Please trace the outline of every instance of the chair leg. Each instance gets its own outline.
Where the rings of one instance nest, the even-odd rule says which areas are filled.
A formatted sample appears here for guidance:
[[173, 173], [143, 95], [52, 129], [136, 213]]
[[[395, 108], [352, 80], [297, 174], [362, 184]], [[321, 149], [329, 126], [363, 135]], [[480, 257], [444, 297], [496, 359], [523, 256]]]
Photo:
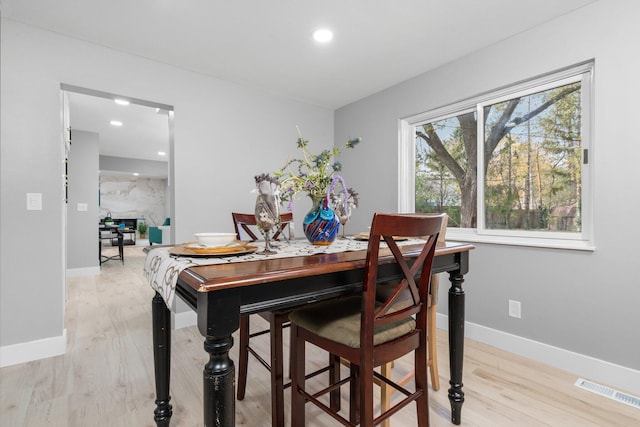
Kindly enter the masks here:
[[[283, 373], [284, 369], [283, 344], [283, 326], [288, 320], [288, 315], [269, 312], [268, 320], [270, 327], [269, 333], [270, 341], [270, 348], [269, 369], [271, 377], [271, 395], [272, 417], [272, 426], [277, 427], [284, 427], [284, 382]], [[244, 315], [240, 317], [239, 340], [237, 393], [237, 400], [243, 400], [245, 396], [248, 371], [249, 345], [250, 337], [250, 315]], [[267, 366], [267, 361], [260, 361]]]
[[428, 364], [430, 368], [431, 381], [433, 390], [438, 391], [440, 387], [439, 378], [437, 354], [436, 323], [436, 316], [437, 312], [435, 304], [427, 308], [428, 314]]
[[245, 395], [247, 378], [248, 362], [249, 329], [249, 315], [243, 315], [240, 317], [239, 340], [238, 372], [237, 397], [238, 400], [243, 400]]
[[418, 398], [416, 402], [417, 408], [418, 427], [429, 427], [429, 409], [428, 390], [427, 386], [423, 395]]
[[[429, 390], [428, 381], [428, 372], [427, 368], [428, 350], [423, 344], [415, 350], [414, 355], [415, 385], [415, 389], [423, 391], [422, 395], [416, 400], [416, 404], [418, 427], [429, 427], [429, 403], [428, 394]], [[428, 344], [428, 338], [426, 335], [426, 331], [422, 331], [421, 341]]]
[[124, 264], [124, 238], [122, 233], [120, 233], [119, 232], [117, 242], [118, 240], [118, 246], [119, 254], [122, 264]]
[[283, 367], [283, 330], [282, 326], [288, 319], [288, 315], [282, 315], [270, 313], [270, 345], [271, 387], [272, 427], [284, 427], [284, 390]]
[[[291, 333], [290, 331], [289, 340], [289, 344], [290, 342], [289, 349], [289, 361], [287, 378], [290, 381], [292, 377], [292, 371], [291, 362], [293, 359], [293, 347], [291, 344], [292, 340], [291, 337]], [[286, 321], [289, 321], [288, 316], [287, 314], [286, 319]]]
[[[428, 321], [428, 334], [427, 338], [428, 346], [428, 358], [427, 365], [429, 368], [432, 387], [433, 391], [438, 391], [440, 387], [437, 355], [436, 310], [436, 306], [431, 306], [427, 309]], [[385, 383], [381, 383], [381, 412], [388, 410], [391, 406], [391, 397], [396, 391]], [[390, 379], [393, 362], [381, 366], [381, 374]], [[402, 386], [406, 385], [415, 375], [415, 371], [410, 373], [396, 383]], [[390, 420], [388, 419], [381, 423], [381, 427], [390, 427]]]
[[[394, 390], [386, 383], [382, 382], [381, 387], [381, 413], [386, 412], [391, 406], [391, 396]], [[381, 375], [387, 378], [390, 378], [393, 365], [393, 362], [391, 362], [381, 366]], [[390, 419], [385, 419], [381, 424], [382, 427], [390, 427]]]
[[298, 327], [292, 323], [291, 328], [292, 349], [291, 370], [292, 375], [291, 394], [291, 423], [292, 427], [305, 427], [305, 398], [299, 393], [298, 389], [304, 389], [305, 385], [305, 341], [298, 338]]
[[[361, 411], [362, 405], [361, 396], [361, 384], [360, 379], [361, 375], [360, 368], [352, 363], [350, 366], [350, 375], [351, 379], [350, 384], [350, 400], [349, 421], [355, 425], [360, 424], [361, 420]], [[366, 425], [366, 420], [364, 420], [365, 424]]]
[[[338, 383], [340, 380], [340, 372], [341, 362], [340, 357], [329, 353], [329, 380], [331, 385]], [[330, 407], [334, 412], [339, 412], [341, 408], [341, 399], [340, 388], [330, 392]]]

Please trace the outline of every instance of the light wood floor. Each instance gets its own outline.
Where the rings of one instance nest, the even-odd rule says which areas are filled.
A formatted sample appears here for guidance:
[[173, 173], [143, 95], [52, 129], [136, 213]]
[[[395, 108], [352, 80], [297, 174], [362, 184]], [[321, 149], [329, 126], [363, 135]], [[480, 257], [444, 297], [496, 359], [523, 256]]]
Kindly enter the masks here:
[[[0, 369], [0, 426], [121, 426], [126, 427], [153, 426], [154, 384], [150, 310], [153, 293], [142, 276], [144, 257], [141, 248], [127, 247], [124, 266], [117, 261], [106, 262], [99, 276], [69, 279], [66, 318], [68, 349], [65, 355]], [[640, 410], [574, 387], [575, 376], [547, 366], [467, 339], [465, 348], [464, 387], [466, 400], [462, 412], [462, 426], [640, 426]], [[195, 326], [173, 331], [171, 392], [174, 411], [171, 426], [189, 427], [202, 425], [202, 368], [207, 359], [203, 350], [203, 340]], [[270, 426], [269, 374], [251, 358], [246, 400], [236, 403], [237, 425]], [[446, 332], [439, 331], [438, 339], [441, 383], [440, 391], [430, 393], [431, 426], [451, 426], [449, 404], [447, 399], [448, 365]], [[414, 406], [410, 406], [392, 418], [392, 426], [415, 426]], [[333, 426], [336, 422], [312, 408], [307, 408], [309, 426]], [[309, 366], [327, 359], [322, 353], [309, 351]], [[399, 377], [408, 370], [411, 360], [403, 360], [394, 367]], [[287, 392], [285, 399], [288, 411], [289, 397]], [[267, 349], [266, 338], [262, 345]]]

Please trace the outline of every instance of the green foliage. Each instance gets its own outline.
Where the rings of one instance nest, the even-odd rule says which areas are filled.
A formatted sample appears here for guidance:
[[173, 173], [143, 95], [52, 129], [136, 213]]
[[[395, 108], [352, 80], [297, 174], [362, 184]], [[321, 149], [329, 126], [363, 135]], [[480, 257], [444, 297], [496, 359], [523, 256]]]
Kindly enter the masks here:
[[148, 228], [146, 222], [141, 222], [139, 223], [138, 224], [138, 231], [141, 236], [146, 235]]
[[[340, 181], [345, 198], [349, 197], [346, 186], [341, 176], [336, 173], [342, 170], [342, 165], [337, 159], [341, 153], [341, 148], [335, 148], [328, 150], [324, 150], [319, 154], [315, 155], [308, 150], [309, 141], [304, 139], [298, 129], [299, 137], [296, 143], [301, 152], [302, 157], [289, 159], [283, 167], [273, 174], [280, 180], [281, 194], [281, 200], [291, 202], [301, 193], [305, 193], [313, 198], [329, 196], [336, 183]], [[352, 149], [360, 142], [362, 138], [352, 138], [346, 142], [343, 148]], [[357, 194], [352, 189], [351, 192]]]
[[[485, 183], [484, 193], [485, 223], [488, 228], [525, 229], [562, 229], [568, 231], [579, 231], [581, 199], [581, 99], [580, 82], [486, 106], [484, 127]], [[475, 125], [477, 121], [473, 112], [416, 127], [416, 211], [425, 212], [442, 211], [456, 206], [462, 227], [473, 226], [476, 201], [463, 196], [476, 193], [475, 180], [468, 177], [476, 172], [469, 165], [475, 163]], [[577, 210], [572, 221], [567, 221], [566, 212]], [[556, 212], [565, 212], [565, 218], [555, 217]]]

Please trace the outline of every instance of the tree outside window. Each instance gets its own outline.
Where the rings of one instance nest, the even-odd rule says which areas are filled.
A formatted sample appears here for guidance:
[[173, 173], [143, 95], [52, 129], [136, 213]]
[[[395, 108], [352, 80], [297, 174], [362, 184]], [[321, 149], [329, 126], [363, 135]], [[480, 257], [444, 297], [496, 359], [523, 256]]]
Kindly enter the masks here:
[[580, 76], [536, 87], [476, 104], [471, 107], [440, 118], [415, 124], [415, 212], [447, 212], [450, 218], [450, 226], [465, 228], [481, 228], [485, 230], [520, 230], [550, 232], [578, 233], [582, 231], [582, 198], [583, 136], [582, 127], [583, 93], [582, 80]]

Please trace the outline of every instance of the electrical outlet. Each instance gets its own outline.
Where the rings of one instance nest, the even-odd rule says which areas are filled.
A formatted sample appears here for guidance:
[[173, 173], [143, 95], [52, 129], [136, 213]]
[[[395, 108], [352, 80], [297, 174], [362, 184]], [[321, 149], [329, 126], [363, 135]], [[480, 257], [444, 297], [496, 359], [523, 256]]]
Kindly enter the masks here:
[[42, 210], [42, 193], [26, 193], [26, 206], [27, 210]]
[[519, 318], [521, 318], [521, 304], [519, 301], [509, 300], [509, 304], [508, 313], [510, 317]]

